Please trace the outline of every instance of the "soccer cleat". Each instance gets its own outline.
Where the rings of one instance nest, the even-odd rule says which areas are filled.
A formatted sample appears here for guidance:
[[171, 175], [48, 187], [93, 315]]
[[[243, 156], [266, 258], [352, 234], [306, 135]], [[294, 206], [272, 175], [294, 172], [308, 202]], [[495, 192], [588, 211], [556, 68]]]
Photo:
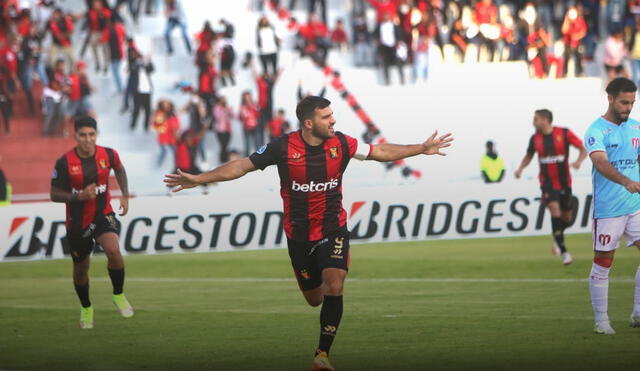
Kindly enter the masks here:
[[79, 324], [81, 329], [92, 329], [93, 327], [93, 308], [94, 307], [91, 306], [87, 307], [81, 307], [80, 319]]
[[640, 328], [640, 313], [632, 313], [632, 315], [630, 317], [630, 327], [636, 328]]
[[552, 240], [552, 244], [551, 249], [552, 255], [557, 256], [559, 256], [561, 253], [561, 251], [557, 244], [555, 240]]
[[123, 318], [129, 318], [133, 316], [134, 314], [133, 308], [131, 306], [124, 295], [125, 294], [120, 294], [116, 295], [113, 295], [112, 298], [113, 302], [119, 311]]
[[595, 323], [595, 328], [594, 330], [596, 334], [604, 334], [611, 335], [616, 334], [615, 330], [612, 328], [609, 321], [601, 321]]
[[561, 262], [565, 265], [568, 265], [572, 263], [573, 261], [572, 256], [567, 252], [566, 252], [562, 254], [562, 259], [564, 260]]
[[328, 354], [326, 352], [320, 351], [315, 357], [312, 364], [312, 371], [335, 371], [335, 370], [331, 365], [328, 358]]

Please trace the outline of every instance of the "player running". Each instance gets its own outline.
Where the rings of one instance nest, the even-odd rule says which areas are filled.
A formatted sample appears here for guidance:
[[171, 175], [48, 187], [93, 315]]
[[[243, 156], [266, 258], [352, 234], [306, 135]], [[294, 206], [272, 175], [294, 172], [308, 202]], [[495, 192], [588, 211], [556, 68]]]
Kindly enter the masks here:
[[527, 152], [515, 173], [515, 178], [520, 178], [524, 168], [529, 165], [533, 157], [537, 153], [540, 167], [539, 178], [542, 195], [542, 201], [549, 210], [551, 216], [553, 241], [552, 246], [552, 254], [561, 255], [563, 264], [568, 266], [573, 260], [565, 245], [564, 236], [564, 231], [571, 223], [573, 218], [572, 183], [569, 165], [569, 146], [571, 145], [579, 149], [579, 155], [577, 160], [570, 165], [575, 169], [579, 169], [587, 154], [582, 142], [572, 131], [567, 128], [552, 126], [553, 118], [552, 112], [546, 109], [535, 110], [533, 122], [536, 132], [530, 139]]
[[[609, 273], [616, 250], [623, 235], [628, 246], [635, 245], [640, 248], [640, 180], [638, 161], [640, 153], [640, 122], [628, 118], [635, 102], [637, 87], [631, 80], [624, 78], [616, 78], [609, 83], [606, 89], [609, 102], [607, 112], [592, 123], [585, 134], [585, 142], [593, 165], [592, 172], [593, 196], [593, 238], [594, 260], [589, 278], [590, 295], [595, 315], [595, 332], [599, 334], [615, 334], [608, 317], [608, 295]], [[640, 266], [635, 275], [635, 291], [633, 311], [630, 318], [631, 327], [640, 327]]]
[[67, 237], [73, 262], [73, 279], [76, 291], [81, 303], [80, 328], [85, 329], [93, 329], [93, 308], [89, 299], [89, 277], [90, 255], [94, 248], [96, 241], [105, 252], [108, 260], [108, 271], [113, 287], [112, 299], [123, 318], [131, 318], [135, 313], [123, 293], [124, 279], [124, 262], [119, 250], [119, 224], [116, 220], [110, 202], [111, 198], [108, 185], [109, 173], [113, 169], [122, 194], [120, 201], [120, 217], [128, 212], [128, 184], [125, 170], [116, 151], [112, 149], [96, 145], [97, 123], [92, 117], [86, 116], [75, 119], [75, 139], [78, 145], [56, 161], [51, 183], [51, 201], [66, 203], [66, 219]]
[[304, 297], [310, 306], [322, 306], [320, 313], [320, 338], [311, 370], [335, 370], [329, 363], [328, 355], [343, 313], [343, 285], [350, 264], [349, 243], [349, 232], [346, 225], [347, 215], [342, 206], [342, 177], [351, 158], [362, 160], [394, 161], [421, 154], [432, 155], [446, 155], [440, 150], [450, 146], [453, 139], [449, 133], [436, 138], [437, 132], [422, 144], [408, 145], [383, 144], [369, 145], [333, 129], [336, 122], [328, 99], [309, 95], [297, 104], [296, 115], [300, 122], [300, 130], [277, 138], [248, 157], [226, 163], [211, 171], [198, 175], [193, 175], [181, 172], [166, 175], [165, 182], [176, 191], [204, 184], [235, 179], [257, 169], [262, 170], [271, 165], [277, 165], [281, 186], [281, 194], [284, 205], [284, 227], [287, 238], [288, 251], [297, 281]]

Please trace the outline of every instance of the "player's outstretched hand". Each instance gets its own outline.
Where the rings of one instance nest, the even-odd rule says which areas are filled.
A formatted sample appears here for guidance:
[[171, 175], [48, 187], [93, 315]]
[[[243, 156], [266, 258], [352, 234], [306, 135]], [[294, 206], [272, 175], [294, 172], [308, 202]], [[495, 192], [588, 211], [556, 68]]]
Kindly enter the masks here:
[[165, 184], [169, 187], [172, 188], [172, 192], [178, 192], [184, 189], [192, 188], [197, 186], [198, 184], [195, 179], [195, 175], [183, 172], [179, 168], [176, 174], [166, 174], [164, 180]]
[[128, 212], [128, 201], [129, 201], [128, 197], [121, 197], [120, 200], [120, 206], [119, 210], [120, 210], [119, 216], [123, 216], [127, 214]]
[[450, 133], [445, 134], [437, 138], [437, 130], [423, 143], [424, 149], [423, 154], [430, 155], [436, 154], [442, 156], [446, 156], [446, 153], [441, 152], [441, 149], [449, 147], [454, 139]]

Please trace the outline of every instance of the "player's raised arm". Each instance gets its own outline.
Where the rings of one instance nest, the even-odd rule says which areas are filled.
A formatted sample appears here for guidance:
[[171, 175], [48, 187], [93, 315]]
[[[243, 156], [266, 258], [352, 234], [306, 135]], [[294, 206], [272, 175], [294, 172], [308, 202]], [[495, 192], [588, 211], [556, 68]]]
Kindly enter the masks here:
[[371, 152], [367, 158], [369, 160], [374, 160], [384, 162], [394, 161], [421, 154], [447, 156], [441, 150], [451, 145], [451, 143], [454, 139], [449, 132], [437, 138], [437, 131], [435, 131], [426, 141], [420, 144], [408, 145], [402, 145], [385, 143], [377, 144], [372, 146]]
[[594, 151], [589, 156], [596, 170], [606, 178], [625, 187], [629, 192], [634, 193], [640, 192], [640, 182], [635, 182], [619, 172], [609, 161], [606, 152], [600, 151]]
[[241, 159], [230, 161], [221, 165], [214, 169], [204, 173], [197, 175], [186, 173], [178, 169], [176, 174], [166, 174], [164, 181], [168, 187], [174, 188], [172, 192], [177, 192], [181, 190], [194, 187], [205, 184], [231, 180], [239, 178], [256, 169], [252, 161], [247, 157]]

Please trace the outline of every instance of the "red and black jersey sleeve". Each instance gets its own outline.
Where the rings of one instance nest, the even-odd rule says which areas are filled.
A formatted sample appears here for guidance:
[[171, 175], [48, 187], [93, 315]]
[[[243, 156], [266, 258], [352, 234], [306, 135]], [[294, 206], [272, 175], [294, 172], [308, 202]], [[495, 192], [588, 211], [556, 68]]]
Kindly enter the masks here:
[[529, 142], [527, 150], [527, 154], [531, 156], [532, 156], [535, 154], [536, 150], [534, 141], [535, 135], [532, 135]]
[[122, 164], [118, 153], [115, 149], [105, 147], [105, 151], [106, 150], [109, 157], [109, 163], [111, 164], [111, 168], [117, 171], [122, 169]]
[[51, 186], [67, 192], [71, 192], [71, 186], [70, 186], [68, 166], [65, 155], [57, 160], [54, 168], [51, 180]]
[[567, 129], [566, 137], [568, 142], [572, 145], [579, 148], [583, 147], [583, 143], [581, 139], [577, 136], [569, 129]]
[[277, 164], [278, 160], [280, 156], [279, 151], [280, 146], [278, 144], [279, 140], [277, 139], [261, 147], [255, 152], [249, 156], [249, 158], [256, 168], [262, 170], [271, 165]]

